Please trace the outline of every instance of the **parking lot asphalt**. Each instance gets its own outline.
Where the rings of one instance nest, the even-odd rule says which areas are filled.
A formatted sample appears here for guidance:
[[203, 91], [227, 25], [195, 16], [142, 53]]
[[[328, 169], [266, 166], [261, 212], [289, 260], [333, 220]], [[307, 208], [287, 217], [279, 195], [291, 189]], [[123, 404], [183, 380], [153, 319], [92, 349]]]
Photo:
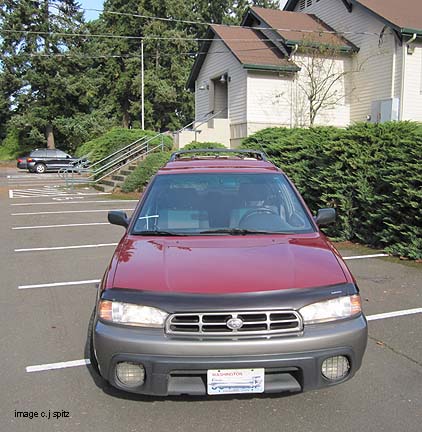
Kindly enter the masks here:
[[[80, 189], [66, 195], [50, 186], [61, 186], [53, 173], [41, 176], [22, 173], [13, 168], [0, 167], [0, 192], [1, 238], [0, 259], [1, 285], [0, 296], [1, 354], [0, 431], [196, 431], [308, 431], [421, 431], [422, 413], [422, 265], [411, 264], [392, 258], [363, 258], [347, 261], [360, 286], [365, 312], [370, 319], [368, 347], [361, 370], [350, 382], [324, 390], [289, 396], [259, 396], [155, 398], [136, 396], [101, 386], [94, 380], [90, 366], [83, 363], [88, 322], [94, 304], [97, 281], [102, 276], [124, 229], [106, 224], [108, 209], [134, 209], [135, 202], [110, 199], [90, 189]], [[341, 247], [342, 256], [371, 255], [380, 252], [365, 249]], [[55, 363], [56, 369], [28, 372], [28, 367]], [[39, 414], [36, 418], [18, 418], [17, 411]], [[377, 315], [399, 311], [399, 317], [381, 317]], [[72, 368], [70, 363], [56, 364], [78, 360], [83, 364]]]

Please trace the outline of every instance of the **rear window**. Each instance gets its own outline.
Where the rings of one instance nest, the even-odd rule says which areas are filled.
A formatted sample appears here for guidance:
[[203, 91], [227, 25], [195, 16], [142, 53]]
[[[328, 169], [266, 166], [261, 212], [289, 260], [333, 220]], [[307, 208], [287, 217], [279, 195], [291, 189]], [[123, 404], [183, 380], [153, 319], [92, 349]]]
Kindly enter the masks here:
[[147, 234], [152, 231], [182, 234], [209, 234], [233, 230], [242, 230], [277, 233], [305, 233], [315, 231], [300, 201], [284, 175], [280, 174], [215, 173], [198, 173], [196, 174], [178, 174], [160, 175], [156, 177], [136, 218], [133, 234]]

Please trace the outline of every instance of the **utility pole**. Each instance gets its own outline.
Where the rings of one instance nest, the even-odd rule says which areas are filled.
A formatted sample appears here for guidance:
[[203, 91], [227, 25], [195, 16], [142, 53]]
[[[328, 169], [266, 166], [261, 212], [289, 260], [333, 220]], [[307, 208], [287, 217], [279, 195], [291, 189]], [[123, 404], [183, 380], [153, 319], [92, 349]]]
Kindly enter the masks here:
[[145, 127], [144, 118], [145, 111], [144, 110], [144, 42], [142, 38], [141, 43], [141, 126], [143, 131]]

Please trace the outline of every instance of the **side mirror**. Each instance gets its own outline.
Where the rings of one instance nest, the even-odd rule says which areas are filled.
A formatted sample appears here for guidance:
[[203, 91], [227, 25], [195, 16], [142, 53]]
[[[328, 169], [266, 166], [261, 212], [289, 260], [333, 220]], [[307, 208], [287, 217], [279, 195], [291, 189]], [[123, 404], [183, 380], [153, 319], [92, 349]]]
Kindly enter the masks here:
[[109, 211], [108, 214], [108, 220], [111, 224], [123, 226], [123, 227], [127, 228], [129, 224], [129, 220], [126, 213], [122, 211]]
[[322, 209], [319, 209], [317, 215], [315, 219], [316, 222], [319, 227], [323, 227], [328, 225], [334, 223], [336, 219], [336, 210], [333, 208], [326, 208]]

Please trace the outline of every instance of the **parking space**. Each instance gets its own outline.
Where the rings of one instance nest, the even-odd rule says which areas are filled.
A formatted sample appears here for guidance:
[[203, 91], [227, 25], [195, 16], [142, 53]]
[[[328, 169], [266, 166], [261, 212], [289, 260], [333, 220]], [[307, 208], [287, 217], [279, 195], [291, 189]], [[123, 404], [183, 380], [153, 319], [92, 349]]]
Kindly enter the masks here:
[[[150, 398], [121, 393], [95, 381], [87, 362], [85, 349], [87, 326], [95, 300], [96, 286], [106, 268], [124, 229], [107, 224], [107, 210], [123, 209], [130, 213], [137, 202], [110, 199], [90, 189], [79, 191], [84, 194], [53, 194], [49, 196], [12, 197], [8, 191], [18, 189], [17, 182], [28, 182], [29, 176], [17, 177], [16, 170], [2, 168], [0, 175], [0, 198], [1, 232], [0, 264], [2, 278], [0, 294], [1, 318], [2, 381], [0, 430], [11, 431], [113, 431], [117, 430], [140, 431], [276, 431], [293, 430], [316, 431], [420, 431], [422, 400], [420, 392], [422, 381], [422, 266], [380, 256], [381, 252], [340, 245], [342, 256], [357, 258], [347, 261], [360, 286], [365, 311], [370, 320], [370, 337], [362, 369], [352, 381], [330, 389], [291, 396], [261, 396], [184, 398]], [[37, 189], [55, 190], [53, 175], [37, 176]], [[17, 418], [14, 411], [50, 413], [50, 418]], [[377, 316], [396, 311], [398, 316]], [[54, 418], [52, 412], [63, 413], [62, 418]]]

